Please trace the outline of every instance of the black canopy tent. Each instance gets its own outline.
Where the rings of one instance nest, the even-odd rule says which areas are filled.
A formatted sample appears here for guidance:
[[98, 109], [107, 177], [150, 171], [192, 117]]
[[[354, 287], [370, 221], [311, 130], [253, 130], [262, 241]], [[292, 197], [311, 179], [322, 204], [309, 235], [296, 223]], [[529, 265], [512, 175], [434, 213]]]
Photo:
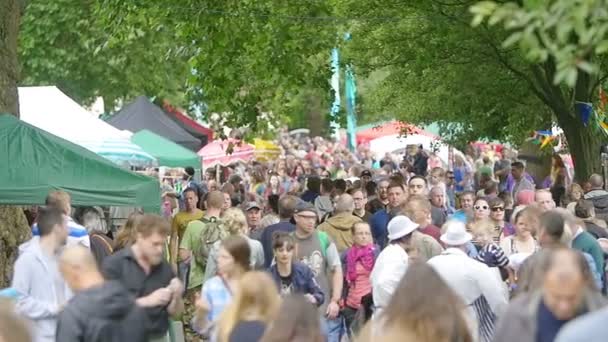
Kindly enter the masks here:
[[128, 130], [136, 134], [141, 130], [146, 129], [193, 151], [197, 151], [202, 147], [203, 142], [185, 130], [176, 123], [160, 108], [154, 104], [146, 96], [140, 96], [131, 103], [125, 106], [119, 111], [108, 119], [107, 122], [117, 128], [123, 130]]

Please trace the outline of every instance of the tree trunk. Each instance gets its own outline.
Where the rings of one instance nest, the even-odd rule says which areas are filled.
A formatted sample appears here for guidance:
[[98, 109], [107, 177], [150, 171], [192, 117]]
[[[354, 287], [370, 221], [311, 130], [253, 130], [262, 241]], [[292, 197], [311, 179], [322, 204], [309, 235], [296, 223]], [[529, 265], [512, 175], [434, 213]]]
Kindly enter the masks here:
[[586, 128], [578, 116], [574, 117], [567, 110], [560, 113], [555, 113], [559, 126], [563, 129], [575, 167], [575, 177], [576, 181], [581, 182], [586, 181], [592, 173], [601, 173], [600, 146], [607, 141], [601, 133], [594, 130], [591, 122]]
[[[17, 52], [17, 45], [22, 2], [18, 0], [0, 0], [0, 113], [8, 113], [18, 116], [19, 112], [17, 84], [20, 76]], [[0, 206], [0, 288], [8, 286], [12, 275], [12, 267], [16, 258], [18, 245], [31, 238], [31, 232], [22, 209], [16, 206]]]
[[19, 0], [0, 0], [0, 113], [5, 112], [19, 116], [17, 84], [20, 76], [17, 54], [17, 43], [21, 13], [21, 4]]

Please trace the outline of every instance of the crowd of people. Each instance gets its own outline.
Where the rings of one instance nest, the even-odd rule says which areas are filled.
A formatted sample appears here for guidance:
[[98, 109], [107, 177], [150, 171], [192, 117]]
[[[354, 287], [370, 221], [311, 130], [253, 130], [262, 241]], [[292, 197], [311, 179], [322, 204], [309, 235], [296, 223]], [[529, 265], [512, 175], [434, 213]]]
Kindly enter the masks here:
[[364, 147], [354, 153], [320, 138], [297, 140], [284, 135], [279, 139], [285, 154], [273, 161], [206, 170], [201, 181], [195, 181], [195, 168], [186, 168], [181, 178], [161, 178], [164, 205], [162, 215], [134, 211], [116, 233], [106, 228], [96, 211], [81, 211], [73, 219], [69, 193], [53, 191], [36, 214], [32, 239], [21, 246], [12, 281], [14, 312], [0, 311], [0, 316], [15, 322], [12, 329], [0, 321], [0, 340], [15, 341], [277, 341], [371, 341], [375, 339], [430, 342], [475, 341], [602, 341], [608, 333], [601, 320], [608, 319], [605, 296], [607, 285], [606, 269], [608, 196], [601, 175], [592, 175], [586, 184], [573, 184], [567, 169], [556, 155], [550, 178], [538, 181], [526, 173], [525, 164], [506, 151], [456, 158], [450, 168], [419, 147], [400, 160], [389, 154], [376, 161]]

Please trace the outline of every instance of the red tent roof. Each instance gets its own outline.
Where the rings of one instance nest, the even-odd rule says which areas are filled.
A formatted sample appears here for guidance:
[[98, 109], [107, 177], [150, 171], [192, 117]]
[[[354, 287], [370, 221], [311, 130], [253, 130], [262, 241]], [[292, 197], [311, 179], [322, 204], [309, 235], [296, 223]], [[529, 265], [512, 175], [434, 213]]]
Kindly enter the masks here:
[[206, 135], [208, 139], [207, 142], [209, 143], [213, 140], [214, 132], [209, 128], [203, 126], [186, 115], [184, 114], [178, 109], [174, 107], [165, 101], [163, 105], [163, 109], [169, 114], [171, 115], [183, 124], [189, 127], [199, 133], [199, 134]]

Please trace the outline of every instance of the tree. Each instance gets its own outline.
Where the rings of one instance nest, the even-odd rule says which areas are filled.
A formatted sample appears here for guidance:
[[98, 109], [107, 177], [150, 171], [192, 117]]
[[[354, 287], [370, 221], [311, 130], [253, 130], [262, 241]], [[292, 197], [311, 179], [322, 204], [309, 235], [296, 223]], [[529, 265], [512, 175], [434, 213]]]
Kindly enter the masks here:
[[[23, 71], [22, 85], [54, 84], [80, 103], [90, 103], [98, 96], [102, 96], [109, 112], [122, 100], [127, 100], [140, 95], [168, 97], [175, 103], [183, 99], [189, 68], [187, 61], [188, 55], [176, 42], [175, 22], [169, 17], [160, 22], [159, 15], [148, 11], [123, 13], [110, 11], [104, 5], [103, 1], [55, 0], [30, 0], [21, 25], [19, 53]], [[106, 30], [106, 25], [109, 21], [115, 26], [126, 25], [120, 32]], [[125, 7], [130, 7], [129, 2], [125, 2]]]
[[[349, 47], [349, 56], [360, 72], [383, 70], [389, 74], [372, 93], [364, 110], [394, 113], [396, 117], [415, 123], [440, 122], [444, 134], [449, 133], [460, 141], [469, 141], [481, 138], [498, 139], [521, 143], [532, 130], [549, 128], [553, 117], [564, 130], [576, 167], [577, 176], [583, 178], [599, 168], [598, 147], [602, 139], [589, 128], [584, 126], [574, 113], [574, 100], [589, 102], [593, 99], [594, 89], [602, 76], [582, 77], [580, 82], [588, 85], [581, 91], [552, 83], [558, 67], [556, 60], [549, 58], [543, 63], [530, 61], [522, 50], [501, 44], [513, 33], [501, 27], [486, 25], [471, 26], [472, 14], [468, 11], [475, 1], [449, 0], [421, 0], [379, 5], [371, 1], [339, 0], [337, 4], [338, 13], [357, 19], [345, 27], [357, 42]], [[549, 11], [544, 4], [538, 10]]]
[[[0, 113], [8, 113], [19, 117], [19, 111], [17, 89], [17, 83], [19, 79], [19, 71], [17, 53], [17, 45], [20, 19], [23, 3], [17, 0], [0, 0]], [[31, 234], [27, 221], [21, 208], [14, 206], [6, 206], [0, 205], [0, 288], [8, 286], [12, 275], [12, 267], [17, 256], [17, 246], [29, 238]]]
[[608, 0], [559, 0], [555, 1], [529, 0], [500, 4], [489, 1], [480, 2], [470, 9], [475, 15], [473, 25], [479, 25], [486, 19], [490, 26], [502, 22], [509, 36], [503, 43], [505, 49], [517, 44], [529, 63], [530, 72], [526, 74], [518, 70], [526, 80], [530, 89], [552, 112], [567, 138], [579, 179], [585, 179], [593, 172], [599, 172], [600, 166], [599, 152], [601, 144], [606, 142], [606, 137], [595, 129], [593, 124], [584, 122], [582, 114], [574, 104], [578, 103], [591, 103], [596, 101], [599, 88], [608, 77], [606, 69], [608, 65]]
[[[203, 5], [199, 1], [187, 0], [178, 2], [166, 0], [146, 2], [128, 2], [117, 0], [106, 0], [103, 4], [104, 12], [99, 16], [106, 19], [104, 27], [112, 36], [122, 36], [136, 25], [131, 18], [138, 15], [147, 17], [166, 26], [166, 19], [175, 22], [175, 44], [187, 52], [191, 72], [187, 79], [186, 93], [190, 104], [195, 108], [204, 107], [208, 113], [223, 113], [227, 118], [227, 124], [235, 127], [249, 125], [255, 132], [261, 112], [273, 112], [281, 118], [287, 104], [293, 101], [301, 91], [328, 92], [327, 81], [329, 77], [328, 57], [331, 48], [337, 40], [337, 31], [322, 21], [316, 21], [313, 17], [326, 16], [332, 11], [330, 4], [322, 1], [265, 1], [251, 0], [234, 2], [230, 1], [206, 1]], [[122, 20], [115, 20], [117, 14]]]

